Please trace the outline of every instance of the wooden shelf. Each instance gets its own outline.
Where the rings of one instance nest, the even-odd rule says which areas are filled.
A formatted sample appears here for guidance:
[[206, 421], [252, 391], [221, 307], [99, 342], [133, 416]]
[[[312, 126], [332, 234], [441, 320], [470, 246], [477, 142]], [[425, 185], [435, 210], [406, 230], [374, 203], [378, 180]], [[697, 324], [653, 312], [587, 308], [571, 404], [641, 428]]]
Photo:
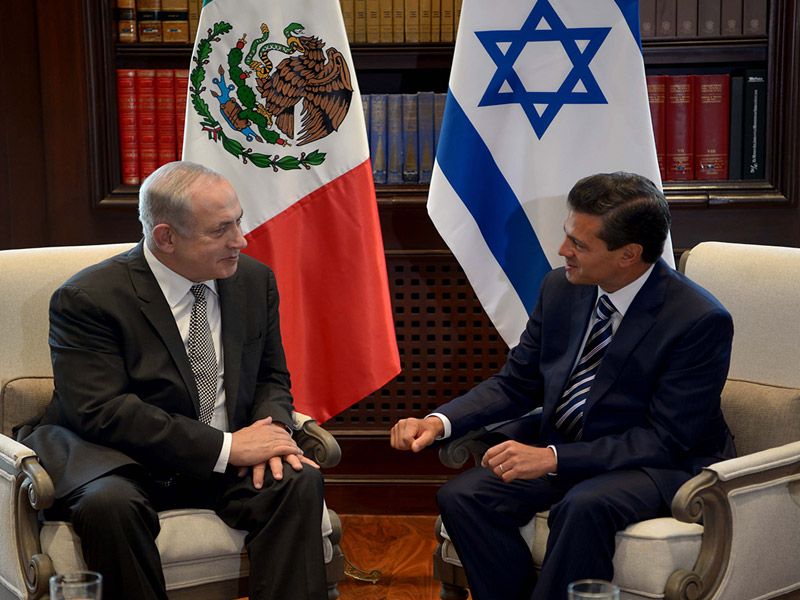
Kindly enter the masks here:
[[[643, 52], [646, 65], [657, 65], [751, 63], [767, 61], [768, 46], [767, 37], [743, 38], [680, 39], [653, 39], [643, 40]], [[388, 44], [351, 44], [351, 51], [356, 69], [360, 71], [388, 70], [449, 69], [452, 63], [454, 43], [440, 43], [416, 44], [409, 43]], [[133, 68], [145, 61], [190, 60], [192, 44], [159, 44], [133, 43], [116, 45], [118, 66]]]
[[670, 40], [656, 39], [643, 41], [643, 52], [646, 66], [678, 65], [709, 65], [755, 63], [766, 63], [768, 55], [768, 40], [764, 38], [726, 38], [704, 39], [680, 39]]
[[[784, 207], [789, 204], [786, 198], [770, 184], [764, 181], [706, 181], [664, 182], [665, 195], [672, 209], [690, 209], [720, 207], [734, 207], [738, 208], [776, 206]], [[420, 206], [426, 204], [428, 195], [428, 186], [423, 184], [409, 184], [405, 185], [376, 185], [376, 193], [379, 207], [386, 209]]]
[[[764, 207], [770, 205], [785, 207], [788, 203], [787, 199], [766, 181], [744, 181], [706, 181], [664, 182], [664, 189], [666, 197], [672, 209], [723, 207], [745, 208], [750, 207]], [[428, 195], [428, 184], [377, 184], [376, 188], [377, 204], [383, 209], [391, 210], [395, 208], [416, 207], [426, 204]], [[138, 186], [121, 185], [116, 188], [100, 203], [104, 209], [135, 209], [138, 201]]]

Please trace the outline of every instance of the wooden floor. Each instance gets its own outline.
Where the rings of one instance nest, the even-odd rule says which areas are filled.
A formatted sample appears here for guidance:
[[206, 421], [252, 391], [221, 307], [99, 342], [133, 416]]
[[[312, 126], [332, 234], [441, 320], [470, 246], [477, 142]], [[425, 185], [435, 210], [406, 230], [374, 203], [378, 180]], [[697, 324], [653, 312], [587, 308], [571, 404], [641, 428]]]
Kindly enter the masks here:
[[434, 534], [435, 516], [429, 516], [339, 515], [342, 522], [343, 536], [341, 548], [346, 558], [355, 566], [364, 571], [381, 570], [381, 575], [377, 583], [359, 581], [348, 576], [339, 584], [340, 600], [439, 600], [439, 582], [432, 579], [432, 555], [437, 544]]
[[359, 581], [347, 577], [339, 584], [340, 600], [439, 600], [439, 582], [432, 579], [432, 555], [435, 548], [434, 525], [436, 516], [394, 516], [372, 515], [362, 516], [340, 515], [343, 529], [342, 550], [349, 561], [362, 570], [380, 569], [383, 575], [376, 584]]

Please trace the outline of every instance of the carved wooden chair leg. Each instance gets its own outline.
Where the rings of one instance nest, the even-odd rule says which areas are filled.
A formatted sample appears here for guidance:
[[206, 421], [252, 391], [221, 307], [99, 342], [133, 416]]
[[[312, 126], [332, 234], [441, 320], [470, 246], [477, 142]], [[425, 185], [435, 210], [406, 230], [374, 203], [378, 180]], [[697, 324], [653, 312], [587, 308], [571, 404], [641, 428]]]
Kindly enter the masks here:
[[328, 582], [327, 587], [327, 596], [328, 600], [336, 600], [340, 597], [340, 593], [338, 589], [338, 582]]
[[452, 584], [442, 582], [439, 596], [443, 600], [466, 600], [469, 594], [465, 588]]

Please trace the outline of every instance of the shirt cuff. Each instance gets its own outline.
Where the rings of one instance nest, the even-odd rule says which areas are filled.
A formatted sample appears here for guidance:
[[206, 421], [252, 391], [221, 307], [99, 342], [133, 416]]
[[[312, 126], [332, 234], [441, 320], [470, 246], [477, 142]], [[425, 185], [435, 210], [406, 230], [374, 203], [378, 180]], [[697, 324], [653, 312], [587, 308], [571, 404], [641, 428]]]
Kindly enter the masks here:
[[444, 429], [442, 435], [436, 437], [435, 440], [440, 440], [449, 438], [452, 430], [450, 421], [446, 416], [440, 413], [434, 412], [424, 418], [437, 417], [442, 421]]
[[[553, 445], [549, 445], [546, 447], [550, 449], [554, 452], [556, 460], [556, 463], [558, 463], [558, 455], [556, 447]], [[553, 476], [557, 475], [557, 472], [550, 472], [552, 473], [548, 473], [548, 475]]]
[[224, 473], [228, 465], [232, 443], [232, 434], [229, 432], [223, 432], [223, 442], [220, 454], [213, 470], [215, 473]]

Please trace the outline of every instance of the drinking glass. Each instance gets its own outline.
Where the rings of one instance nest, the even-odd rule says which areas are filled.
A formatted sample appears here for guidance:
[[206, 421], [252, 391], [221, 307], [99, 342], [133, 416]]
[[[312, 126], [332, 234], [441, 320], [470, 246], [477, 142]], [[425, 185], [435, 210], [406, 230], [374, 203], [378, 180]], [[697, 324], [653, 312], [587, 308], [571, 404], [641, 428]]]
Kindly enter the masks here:
[[102, 600], [102, 574], [91, 571], [82, 571], [80, 572], [59, 574], [55, 575], [50, 578], [50, 596], [51, 600]]
[[603, 580], [597, 580], [587, 579], [571, 583], [568, 587], [568, 600], [619, 600], [619, 588], [615, 585]]

